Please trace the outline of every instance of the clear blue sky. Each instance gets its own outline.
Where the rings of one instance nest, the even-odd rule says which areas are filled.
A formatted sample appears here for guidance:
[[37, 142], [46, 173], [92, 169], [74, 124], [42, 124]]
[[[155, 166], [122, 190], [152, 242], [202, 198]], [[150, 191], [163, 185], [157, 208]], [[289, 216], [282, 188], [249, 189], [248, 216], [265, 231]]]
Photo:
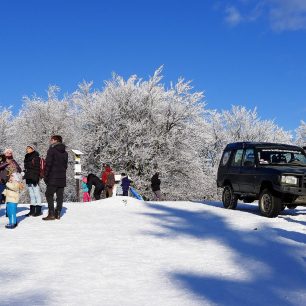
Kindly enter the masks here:
[[0, 0], [0, 105], [5, 106], [13, 105], [16, 112], [22, 104], [22, 96], [36, 94], [44, 97], [49, 84], [57, 84], [65, 94], [74, 91], [82, 80], [94, 81], [95, 87], [101, 88], [104, 80], [110, 79], [113, 71], [126, 78], [132, 74], [145, 78], [153, 74], [154, 70], [164, 64], [164, 84], [175, 81], [181, 76], [192, 81], [196, 91], [205, 91], [208, 109], [230, 109], [232, 105], [242, 105], [252, 110], [256, 105], [260, 118], [265, 119], [274, 119], [278, 125], [292, 131], [299, 126], [301, 120], [306, 121], [306, 0], [284, 0], [280, 1], [268, 0], [205, 1], [197, 0], [100, 0]]

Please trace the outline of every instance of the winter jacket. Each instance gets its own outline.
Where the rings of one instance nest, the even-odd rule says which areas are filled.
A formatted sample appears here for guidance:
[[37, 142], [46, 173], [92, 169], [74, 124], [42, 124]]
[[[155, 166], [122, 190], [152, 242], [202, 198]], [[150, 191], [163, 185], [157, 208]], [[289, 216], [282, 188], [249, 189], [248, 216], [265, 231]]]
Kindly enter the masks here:
[[87, 180], [88, 192], [90, 193], [93, 185], [94, 187], [95, 185], [95, 189], [102, 190], [104, 189], [104, 185], [100, 179], [95, 175], [91, 173], [87, 176]]
[[126, 176], [124, 177], [123, 177], [121, 181], [121, 185], [123, 192], [128, 192], [130, 185], [132, 181]]
[[110, 171], [107, 176], [106, 186], [110, 188], [112, 188], [115, 184], [115, 177], [113, 172], [111, 171]]
[[66, 187], [66, 172], [68, 164], [68, 154], [65, 149], [65, 145], [61, 143], [55, 143], [50, 146], [47, 153], [46, 160], [45, 175], [44, 180], [46, 184], [51, 186], [58, 187]]
[[6, 188], [3, 192], [3, 193], [6, 197], [6, 203], [10, 202], [13, 203], [18, 203], [19, 201], [19, 193], [23, 188], [23, 187], [22, 183], [16, 182], [7, 182], [6, 184]]
[[83, 182], [82, 181], [81, 186], [83, 192], [88, 192], [89, 191], [87, 183]]
[[8, 163], [5, 162], [0, 164], [0, 182], [5, 183], [7, 182], [9, 174], [8, 173], [8, 167], [7, 169]]
[[2, 165], [1, 165], [0, 169], [4, 168], [2, 167], [6, 168], [7, 172], [8, 172], [8, 176], [12, 175], [11, 174], [16, 172], [21, 173], [21, 169], [18, 163], [13, 159], [12, 158], [9, 162], [7, 161]]
[[39, 153], [35, 151], [26, 154], [24, 160], [24, 170], [25, 174], [24, 175], [24, 179], [26, 180], [26, 184], [32, 184], [37, 185], [38, 181], [39, 183], [40, 164], [40, 160]]
[[151, 185], [152, 191], [156, 191], [160, 190], [160, 186], [161, 182], [159, 178], [158, 179], [158, 174], [154, 174], [151, 179]]

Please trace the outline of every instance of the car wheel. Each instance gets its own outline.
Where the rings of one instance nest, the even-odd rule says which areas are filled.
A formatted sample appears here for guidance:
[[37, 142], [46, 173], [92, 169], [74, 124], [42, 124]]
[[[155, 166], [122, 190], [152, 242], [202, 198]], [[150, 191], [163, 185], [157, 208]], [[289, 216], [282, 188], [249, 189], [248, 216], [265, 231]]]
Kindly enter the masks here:
[[271, 191], [267, 189], [264, 189], [261, 193], [259, 197], [259, 208], [262, 215], [270, 218], [277, 217], [281, 210], [282, 210], [282, 206], [281, 199], [273, 195]]
[[234, 209], [237, 207], [238, 197], [239, 196], [235, 195], [231, 186], [225, 186], [223, 190], [222, 200], [223, 202], [224, 207], [228, 209]]
[[296, 205], [287, 205], [287, 208], [290, 209], [294, 209], [298, 206]]

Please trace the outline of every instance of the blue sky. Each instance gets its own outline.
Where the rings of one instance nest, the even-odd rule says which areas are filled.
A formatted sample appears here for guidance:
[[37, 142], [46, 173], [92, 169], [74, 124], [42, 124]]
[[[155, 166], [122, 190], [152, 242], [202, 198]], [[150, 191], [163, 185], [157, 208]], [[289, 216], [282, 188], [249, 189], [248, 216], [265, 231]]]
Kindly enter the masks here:
[[299, 126], [301, 120], [306, 121], [306, 0], [238, 0], [234, 1], [168, 0], [116, 0], [112, 1], [84, 0], [0, 0], [0, 105], [5, 106], [13, 105], [15, 113], [20, 108], [23, 96], [36, 94], [44, 97], [49, 84], [59, 85], [63, 93], [74, 91], [82, 80], [94, 81], [95, 87], [102, 88], [104, 80], [110, 79], [113, 71], [125, 77], [135, 74], [143, 78], [150, 76], [159, 66], [164, 65], [164, 84], [175, 81], [181, 76], [188, 80], [192, 80], [195, 90], [205, 92], [207, 108], [220, 110], [230, 109], [232, 105], [242, 105], [250, 109], [257, 108], [260, 119], [274, 119], [278, 125], [288, 130], [293, 130]]

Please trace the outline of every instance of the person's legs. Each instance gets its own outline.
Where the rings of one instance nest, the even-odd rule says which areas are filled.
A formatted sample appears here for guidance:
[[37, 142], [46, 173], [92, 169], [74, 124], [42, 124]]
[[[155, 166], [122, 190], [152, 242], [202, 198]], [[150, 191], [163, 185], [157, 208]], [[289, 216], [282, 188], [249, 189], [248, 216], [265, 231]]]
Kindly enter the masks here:
[[156, 200], [160, 201], [161, 199], [161, 191], [159, 190], [155, 191], [154, 192], [156, 199]]
[[39, 185], [38, 184], [35, 186], [33, 186], [33, 188], [35, 200], [36, 205], [42, 206], [41, 205], [41, 194]]
[[45, 192], [47, 202], [48, 204], [48, 216], [54, 217], [54, 212], [55, 214], [54, 207], [54, 193], [55, 193], [57, 188], [56, 187], [47, 185], [46, 194]]
[[123, 196], [128, 196], [128, 190], [124, 190], [123, 192]]
[[113, 188], [111, 187], [107, 187], [108, 197], [112, 197], [113, 193]]
[[90, 196], [88, 192], [86, 192], [85, 195], [86, 198], [86, 202], [90, 202]]
[[36, 200], [34, 188], [33, 184], [27, 184], [27, 188], [29, 193], [30, 199], [31, 204], [34, 205], [36, 204]]
[[64, 187], [57, 187], [56, 192], [56, 199], [57, 205], [56, 210], [59, 216], [60, 214], [62, 209], [63, 203]]
[[101, 196], [101, 191], [102, 193], [103, 188], [99, 187], [101, 188], [97, 187], [95, 187], [94, 194], [95, 201], [96, 200], [100, 200]]
[[9, 220], [9, 225], [14, 226], [12, 225], [17, 225], [17, 220], [16, 216], [17, 210], [17, 203], [8, 202], [6, 206], [7, 208], [7, 212]]

